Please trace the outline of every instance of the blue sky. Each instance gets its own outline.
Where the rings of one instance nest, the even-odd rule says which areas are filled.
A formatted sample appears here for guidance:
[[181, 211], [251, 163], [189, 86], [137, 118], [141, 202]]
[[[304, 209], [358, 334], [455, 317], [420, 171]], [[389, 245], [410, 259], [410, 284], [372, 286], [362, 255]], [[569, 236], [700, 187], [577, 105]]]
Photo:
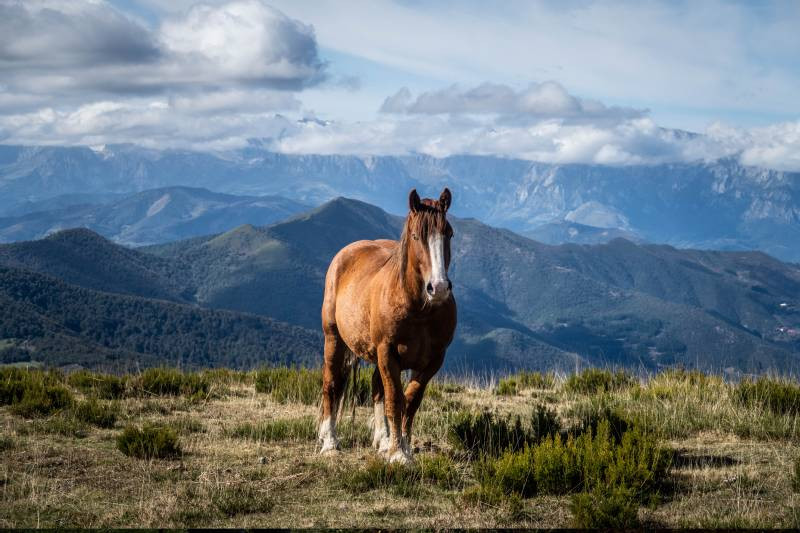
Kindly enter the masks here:
[[[795, 170], [800, 164], [800, 2], [730, 2], [714, 0], [680, 2], [536, 1], [480, 2], [237, 0], [114, 0], [25, 2], [0, 0], [0, 142], [75, 144], [131, 142], [153, 146], [222, 150], [243, 145], [250, 138], [270, 139], [272, 148], [289, 152], [358, 153], [371, 154], [419, 151], [439, 156], [467, 152], [563, 162], [626, 164], [738, 156], [746, 163]], [[702, 134], [689, 140], [676, 129]]]

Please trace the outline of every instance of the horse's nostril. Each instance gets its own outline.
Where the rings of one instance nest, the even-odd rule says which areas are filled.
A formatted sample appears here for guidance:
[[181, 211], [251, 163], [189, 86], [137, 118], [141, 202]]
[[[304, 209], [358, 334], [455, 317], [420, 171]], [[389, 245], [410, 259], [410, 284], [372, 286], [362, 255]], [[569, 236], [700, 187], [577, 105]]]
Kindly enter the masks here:
[[431, 283], [429, 282], [428, 281], [426, 288], [427, 293], [431, 295], [433, 295], [434, 291], [434, 289]]
[[448, 280], [448, 291], [451, 291], [452, 289], [452, 284], [450, 280]]

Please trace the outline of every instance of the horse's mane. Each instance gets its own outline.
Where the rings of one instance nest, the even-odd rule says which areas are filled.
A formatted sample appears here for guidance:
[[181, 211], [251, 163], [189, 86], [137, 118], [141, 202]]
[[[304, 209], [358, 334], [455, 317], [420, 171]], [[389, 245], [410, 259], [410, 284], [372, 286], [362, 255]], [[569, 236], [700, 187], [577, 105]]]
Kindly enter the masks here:
[[409, 233], [417, 235], [420, 240], [426, 241], [428, 234], [433, 231], [444, 232], [447, 225], [446, 213], [440, 209], [439, 203], [427, 198], [422, 200], [420, 207], [417, 211], [409, 213], [405, 221], [398, 246], [389, 260], [398, 276], [402, 279], [406, 270], [408, 261], [408, 245]]

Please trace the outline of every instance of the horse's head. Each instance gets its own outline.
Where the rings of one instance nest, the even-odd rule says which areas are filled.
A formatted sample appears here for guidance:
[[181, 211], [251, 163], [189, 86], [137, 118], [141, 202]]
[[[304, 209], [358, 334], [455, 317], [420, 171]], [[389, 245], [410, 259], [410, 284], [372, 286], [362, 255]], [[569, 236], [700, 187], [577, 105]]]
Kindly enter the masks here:
[[450, 243], [453, 231], [446, 217], [452, 198], [449, 188], [444, 188], [438, 201], [431, 199], [421, 199], [415, 189], [409, 193], [409, 212], [405, 228], [408, 250], [408, 261], [414, 265], [424, 282], [425, 296], [429, 302], [435, 304], [444, 302], [449, 298], [452, 286], [447, 274], [451, 257]]

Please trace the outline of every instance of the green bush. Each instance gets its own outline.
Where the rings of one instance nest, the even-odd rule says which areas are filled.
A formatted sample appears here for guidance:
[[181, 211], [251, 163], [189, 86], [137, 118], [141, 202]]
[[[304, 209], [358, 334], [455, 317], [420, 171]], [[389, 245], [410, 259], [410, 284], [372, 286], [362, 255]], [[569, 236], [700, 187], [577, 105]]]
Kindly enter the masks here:
[[51, 414], [67, 407], [72, 404], [72, 393], [62, 385], [63, 377], [60, 373], [51, 371], [31, 370], [12, 367], [1, 367], [0, 372], [0, 405], [10, 405], [12, 413], [29, 418]]
[[502, 396], [512, 396], [517, 394], [518, 390], [518, 385], [516, 379], [513, 377], [507, 377], [499, 380], [497, 385], [494, 390], [494, 394]]
[[162, 426], [146, 425], [141, 428], [127, 426], [117, 439], [117, 448], [125, 455], [142, 459], [165, 458], [174, 458], [181, 455], [181, 448], [177, 437], [174, 431]]
[[486, 411], [477, 415], [469, 413], [458, 413], [448, 427], [448, 438], [453, 447], [477, 455], [498, 455], [506, 450], [519, 450], [528, 445], [536, 444], [549, 435], [557, 434], [561, 428], [556, 413], [539, 404], [533, 411], [529, 425], [523, 428], [521, 417], [517, 416], [512, 419], [501, 419]]
[[572, 374], [564, 384], [564, 389], [570, 392], [584, 394], [595, 394], [601, 392], [608, 392], [618, 390], [632, 386], [636, 383], [633, 377], [620, 370], [612, 373], [611, 371], [592, 368], [589, 368], [578, 374]]
[[610, 487], [612, 488], [597, 487], [590, 492], [579, 493], [572, 496], [570, 504], [570, 510], [573, 515], [573, 526], [577, 528], [615, 528], [619, 529], [640, 527], [638, 516], [638, 503], [633, 490], [623, 486]]
[[795, 384], [762, 377], [756, 381], [742, 380], [733, 391], [734, 398], [738, 403], [750, 407], [758, 406], [767, 409], [773, 413], [781, 415], [785, 414], [800, 415], [800, 386]]
[[167, 396], [175, 396], [184, 395], [192, 397], [208, 397], [211, 386], [209, 378], [203, 374], [182, 372], [176, 369], [166, 368], [152, 368], [144, 371], [135, 379], [136, 388], [144, 395]]
[[247, 422], [236, 426], [226, 434], [232, 437], [268, 442], [289, 440], [298, 441], [314, 440], [316, 436], [316, 418], [312, 416], [307, 416], [295, 419], [280, 419], [268, 420], [255, 424]]
[[397, 463], [389, 463], [379, 458], [371, 457], [362, 468], [344, 472], [340, 477], [340, 484], [346, 489], [356, 494], [377, 489], [385, 489], [398, 496], [405, 497], [417, 497], [420, 493], [420, 483], [422, 476], [417, 465], [405, 465]]
[[10, 409], [12, 413], [27, 418], [33, 418], [39, 416], [46, 416], [58, 412], [71, 406], [73, 402], [72, 393], [66, 388], [60, 385], [47, 385], [35, 380], [24, 388], [21, 398], [12, 404]]
[[119, 411], [119, 407], [115, 404], [104, 404], [93, 398], [86, 401], [79, 402], [73, 407], [72, 411], [75, 417], [78, 421], [93, 425], [102, 428], [111, 428], [115, 425]]
[[627, 430], [618, 444], [613, 437], [609, 421], [605, 420], [599, 423], [596, 433], [587, 432], [575, 437], [569, 435], [564, 441], [559, 434], [544, 440], [539, 444], [516, 451], [509, 449], [497, 458], [486, 457], [474, 465], [476, 477], [482, 485], [498, 488], [505, 494], [518, 494], [525, 497], [541, 494], [563, 494], [582, 491], [591, 491], [598, 487], [634, 487], [636, 497], [644, 499], [655, 493], [666, 478], [671, 462], [671, 455], [656, 438], [645, 433], [637, 427]]
[[417, 466], [422, 479], [436, 484], [445, 489], [457, 489], [463, 487], [463, 475], [455, 461], [451, 457], [441, 454], [434, 455], [420, 455], [416, 457]]
[[544, 374], [540, 372], [521, 371], [500, 380], [494, 392], [499, 395], [514, 395], [519, 391], [525, 389], [549, 389], [553, 387], [555, 382], [555, 376], [550, 373]]
[[118, 399], [124, 396], [126, 388], [125, 383], [125, 379], [111, 375], [91, 372], [86, 370], [82, 370], [71, 374], [67, 377], [67, 383], [86, 394], [91, 394], [103, 399]]

